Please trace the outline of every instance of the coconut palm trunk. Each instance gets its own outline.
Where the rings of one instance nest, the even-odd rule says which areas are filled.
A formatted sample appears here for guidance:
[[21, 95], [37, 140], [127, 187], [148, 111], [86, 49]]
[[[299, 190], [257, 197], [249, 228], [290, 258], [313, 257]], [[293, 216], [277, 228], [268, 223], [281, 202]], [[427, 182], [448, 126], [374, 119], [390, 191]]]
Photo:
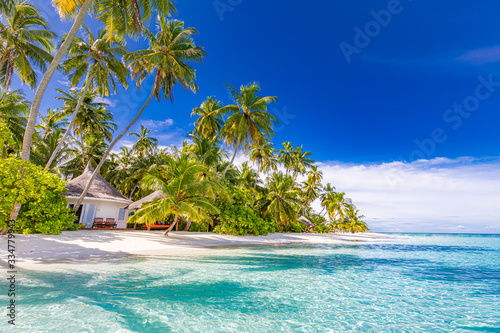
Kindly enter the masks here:
[[[52, 154], [50, 158], [45, 167], [46, 170], [49, 170], [51, 165], [57, 154], [62, 147], [73, 126], [74, 122], [85, 97], [90, 87], [91, 82], [89, 79], [85, 86], [79, 99], [71, 120], [63, 136], [59, 142], [56, 148]], [[82, 141], [82, 143], [82, 154], [84, 160], [83, 143]]]
[[44, 75], [38, 87], [33, 100], [24, 136], [21, 159], [26, 161], [29, 160], [32, 141], [33, 136], [40, 105], [46, 89], [54, 73], [63, 57], [70, 46], [80, 27], [93, 1], [91, 0], [85, 0], [81, 7], [67, 36], [56, 53], [52, 61]]
[[179, 218], [179, 216], [177, 215], [175, 215], [174, 220], [172, 224], [170, 226], [163, 234], [163, 236], [168, 236], [168, 233], [177, 225]]
[[183, 231], [189, 231], [190, 227], [192, 223], [192, 221], [193, 220], [189, 219], [188, 218], [187, 223]]
[[125, 128], [111, 143], [108, 148], [105, 152], [101, 160], [95, 169], [90, 179], [85, 188], [74, 207], [74, 212], [76, 212], [80, 206], [89, 189], [98, 173], [100, 169], [103, 165], [111, 151], [116, 144], [128, 131], [136, 122], [139, 119], [143, 112], [154, 96], [157, 86], [158, 82], [155, 82], [148, 98], [135, 117]]

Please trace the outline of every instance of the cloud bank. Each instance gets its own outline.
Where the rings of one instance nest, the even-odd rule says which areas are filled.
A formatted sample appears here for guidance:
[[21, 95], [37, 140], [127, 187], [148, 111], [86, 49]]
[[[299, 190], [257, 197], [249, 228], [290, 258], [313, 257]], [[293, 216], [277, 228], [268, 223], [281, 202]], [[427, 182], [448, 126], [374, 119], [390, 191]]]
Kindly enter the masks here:
[[[377, 164], [347, 164], [335, 162], [318, 163], [324, 174], [324, 183], [331, 182], [338, 190], [346, 193], [367, 217], [370, 226], [373, 231], [406, 232], [445, 232], [500, 233], [500, 158], [477, 159], [465, 157], [456, 159], [438, 158], [430, 160], [420, 160], [410, 163], [397, 162]], [[319, 204], [315, 203], [315, 208], [319, 209]]]

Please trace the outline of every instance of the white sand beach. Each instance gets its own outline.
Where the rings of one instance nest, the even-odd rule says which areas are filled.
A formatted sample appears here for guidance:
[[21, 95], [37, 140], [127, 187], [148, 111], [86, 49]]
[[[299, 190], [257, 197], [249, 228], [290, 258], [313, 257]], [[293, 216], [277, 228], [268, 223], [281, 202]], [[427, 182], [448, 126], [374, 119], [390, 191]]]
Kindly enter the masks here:
[[[152, 231], [88, 230], [71, 232], [67, 231], [59, 235], [16, 235], [16, 255], [17, 267], [35, 269], [50, 263], [69, 264], [80, 262], [86, 262], [128, 256], [171, 256], [208, 254], [218, 250], [236, 246], [298, 244], [302, 243], [311, 244], [352, 244], [352, 242], [374, 242], [388, 240], [399, 236], [371, 233], [349, 234], [293, 234], [277, 233], [264, 236], [239, 236], [221, 235], [212, 233], [180, 232], [172, 232], [167, 236], [162, 236], [162, 231]], [[1, 260], [5, 264], [7, 241], [6, 236], [1, 236], [2, 241]]]

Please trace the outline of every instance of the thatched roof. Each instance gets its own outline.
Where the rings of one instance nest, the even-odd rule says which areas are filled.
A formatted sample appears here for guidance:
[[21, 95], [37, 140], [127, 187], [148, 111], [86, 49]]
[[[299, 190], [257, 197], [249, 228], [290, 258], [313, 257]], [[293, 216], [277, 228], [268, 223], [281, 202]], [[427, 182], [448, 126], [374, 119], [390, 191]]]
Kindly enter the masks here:
[[[126, 202], [130, 203], [131, 201], [124, 196], [115, 188], [104, 179], [101, 175], [97, 174], [97, 175], [89, 189], [88, 193], [86, 194], [85, 198], [91, 198], [112, 200]], [[69, 181], [65, 188], [68, 189], [64, 195], [72, 197], [79, 197], [82, 193], [93, 173], [95, 171], [89, 162], [84, 170], [83, 174]]]
[[143, 204], [151, 202], [155, 199], [161, 199], [167, 197], [160, 191], [155, 191], [147, 196], [129, 205], [128, 208], [130, 210], [137, 210], [141, 208]]

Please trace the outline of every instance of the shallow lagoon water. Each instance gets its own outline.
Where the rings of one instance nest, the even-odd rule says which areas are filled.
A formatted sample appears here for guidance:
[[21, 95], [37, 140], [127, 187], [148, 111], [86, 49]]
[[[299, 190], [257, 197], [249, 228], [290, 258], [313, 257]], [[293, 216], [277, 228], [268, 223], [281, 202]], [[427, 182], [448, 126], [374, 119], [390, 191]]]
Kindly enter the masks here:
[[313, 245], [267, 246], [217, 249], [203, 255], [162, 258], [131, 258], [65, 266], [54, 265], [51, 271], [36, 271], [22, 270], [19, 275], [17, 332], [270, 332], [274, 331], [303, 332], [500, 332], [500, 236], [460, 235], [404, 235], [406, 238], [374, 243], [354, 243], [350, 245]]

